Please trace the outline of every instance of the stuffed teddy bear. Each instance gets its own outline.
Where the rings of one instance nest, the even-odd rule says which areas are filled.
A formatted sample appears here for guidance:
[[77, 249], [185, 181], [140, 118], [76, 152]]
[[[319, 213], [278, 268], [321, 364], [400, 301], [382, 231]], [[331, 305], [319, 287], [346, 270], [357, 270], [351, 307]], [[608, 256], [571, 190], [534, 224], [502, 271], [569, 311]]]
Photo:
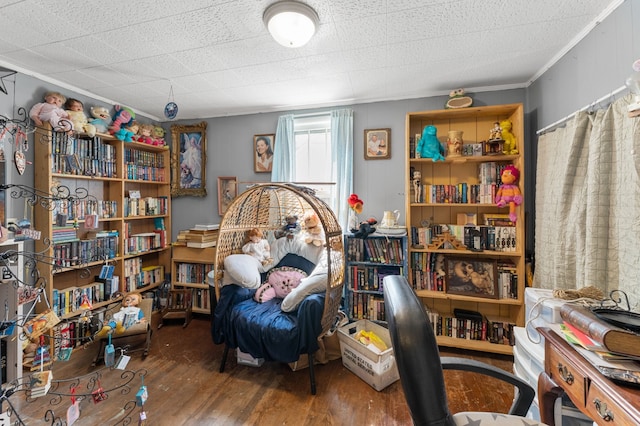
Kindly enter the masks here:
[[502, 183], [498, 188], [496, 195], [495, 202], [498, 207], [502, 207], [509, 206], [509, 219], [515, 223], [517, 218], [516, 211], [516, 206], [520, 205], [523, 201], [520, 190], [517, 184], [520, 172], [514, 165], [507, 165], [503, 170], [501, 174], [501, 179]]
[[285, 224], [282, 229], [275, 232], [275, 237], [278, 238], [286, 237], [291, 240], [295, 235], [299, 233], [301, 228], [298, 222], [298, 215], [290, 215], [285, 218]]
[[419, 158], [431, 158], [434, 162], [439, 160], [444, 161], [444, 148], [436, 136], [437, 132], [436, 126], [429, 125], [424, 127], [422, 135], [417, 145], [417, 154], [419, 154]]
[[96, 106], [90, 108], [90, 113], [93, 118], [88, 122], [95, 127], [97, 132], [102, 133], [107, 133], [109, 126], [111, 122], [111, 118], [108, 109], [104, 107]]
[[358, 230], [354, 233], [354, 237], [357, 238], [365, 239], [372, 233], [376, 232], [376, 228], [373, 226], [377, 224], [377, 220], [374, 218], [370, 218], [365, 221], [361, 222]]
[[165, 135], [165, 131], [162, 127], [158, 126], [154, 126], [152, 136], [154, 139], [153, 145], [160, 146], [165, 146], [166, 144], [164, 137]]
[[243, 253], [253, 256], [257, 259], [264, 265], [270, 264], [273, 260], [270, 253], [270, 246], [267, 240], [263, 238], [263, 234], [261, 230], [257, 228], [254, 228], [248, 231], [248, 241], [242, 248]]
[[512, 128], [512, 123], [508, 120], [504, 120], [500, 122], [500, 126], [502, 130], [502, 139], [504, 140], [503, 149], [503, 154], [508, 155], [517, 155], [518, 153], [516, 143], [516, 139], [515, 135], [511, 132]]
[[304, 271], [291, 267], [281, 267], [270, 271], [264, 284], [257, 289], [254, 295], [254, 300], [260, 303], [265, 302], [274, 298], [280, 298], [284, 299], [294, 288], [298, 287], [302, 279], [308, 275]]
[[111, 332], [117, 334], [121, 334], [128, 328], [137, 323], [146, 322], [142, 310], [138, 307], [142, 299], [141, 295], [138, 293], [129, 293], [122, 299], [122, 306], [119, 311], [115, 313], [110, 321], [102, 327], [102, 329], [96, 334], [96, 338], [103, 338]]
[[89, 137], [94, 137], [96, 133], [96, 129], [94, 125], [89, 123], [86, 115], [84, 112], [84, 106], [82, 102], [76, 99], [69, 98], [66, 102], [64, 106], [75, 131], [78, 132], [85, 132]]
[[29, 115], [36, 125], [42, 126], [43, 122], [49, 122], [54, 129], [58, 129], [62, 128], [64, 131], [68, 131], [72, 130], [72, 126], [68, 114], [62, 107], [66, 100], [66, 97], [58, 92], [49, 92], [45, 94], [44, 101], [33, 106], [30, 111]]
[[318, 217], [316, 213], [312, 211], [306, 212], [303, 218], [304, 232], [303, 234], [305, 243], [314, 245], [318, 247], [323, 246], [325, 238], [323, 230]]

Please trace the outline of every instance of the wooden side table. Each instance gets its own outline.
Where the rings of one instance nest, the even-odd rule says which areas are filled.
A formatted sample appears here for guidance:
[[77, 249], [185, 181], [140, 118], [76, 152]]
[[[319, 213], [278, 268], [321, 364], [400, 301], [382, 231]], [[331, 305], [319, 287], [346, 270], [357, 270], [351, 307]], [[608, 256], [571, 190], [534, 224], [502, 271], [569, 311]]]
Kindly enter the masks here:
[[542, 327], [537, 329], [545, 339], [545, 369], [540, 375], [538, 382], [538, 391], [541, 421], [551, 426], [555, 425], [554, 416], [554, 403], [558, 397], [565, 393], [580, 411], [592, 419], [599, 425], [613, 425], [617, 426], [626, 425], [640, 425], [640, 389], [616, 383], [602, 375], [593, 365], [586, 360], [567, 342], [552, 330], [546, 327]]

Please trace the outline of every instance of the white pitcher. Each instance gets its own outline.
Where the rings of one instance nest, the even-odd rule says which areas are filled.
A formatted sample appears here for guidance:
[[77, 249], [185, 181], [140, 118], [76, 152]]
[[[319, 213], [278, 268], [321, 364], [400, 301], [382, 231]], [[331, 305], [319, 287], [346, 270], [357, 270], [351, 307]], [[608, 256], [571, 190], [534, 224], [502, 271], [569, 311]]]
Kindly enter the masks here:
[[384, 211], [383, 218], [381, 223], [381, 227], [390, 228], [398, 226], [398, 222], [400, 217], [400, 212], [399, 210], [395, 210], [393, 211]]

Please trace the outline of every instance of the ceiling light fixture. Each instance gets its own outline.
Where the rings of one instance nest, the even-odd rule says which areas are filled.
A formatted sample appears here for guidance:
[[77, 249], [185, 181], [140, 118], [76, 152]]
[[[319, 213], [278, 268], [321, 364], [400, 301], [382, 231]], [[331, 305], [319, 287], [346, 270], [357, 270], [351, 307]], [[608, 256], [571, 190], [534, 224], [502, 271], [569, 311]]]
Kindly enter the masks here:
[[319, 18], [315, 10], [306, 4], [295, 1], [280, 1], [269, 6], [265, 11], [263, 15], [263, 20], [273, 38], [280, 44], [286, 47], [295, 48], [305, 45], [311, 39], [319, 25]]

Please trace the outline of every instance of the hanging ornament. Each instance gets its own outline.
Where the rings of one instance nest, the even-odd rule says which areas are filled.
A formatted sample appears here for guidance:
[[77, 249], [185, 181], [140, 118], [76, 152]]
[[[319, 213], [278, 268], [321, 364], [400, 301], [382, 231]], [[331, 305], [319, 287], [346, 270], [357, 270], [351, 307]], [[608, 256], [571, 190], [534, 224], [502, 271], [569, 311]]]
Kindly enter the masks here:
[[81, 400], [75, 398], [76, 387], [71, 388], [71, 405], [67, 411], [67, 425], [70, 426], [75, 423], [75, 422], [80, 416], [80, 409], [79, 405]]
[[26, 157], [23, 151], [28, 151], [28, 144], [26, 136], [22, 129], [18, 128], [15, 135], [16, 149], [14, 156], [16, 168], [19, 174], [22, 175], [25, 171], [27, 163]]
[[174, 98], [172, 85], [171, 85], [169, 97], [168, 102], [165, 106], [164, 110], [164, 114], [166, 118], [171, 120], [175, 118], [177, 118], [176, 117], [178, 113], [178, 105], [174, 102]]

